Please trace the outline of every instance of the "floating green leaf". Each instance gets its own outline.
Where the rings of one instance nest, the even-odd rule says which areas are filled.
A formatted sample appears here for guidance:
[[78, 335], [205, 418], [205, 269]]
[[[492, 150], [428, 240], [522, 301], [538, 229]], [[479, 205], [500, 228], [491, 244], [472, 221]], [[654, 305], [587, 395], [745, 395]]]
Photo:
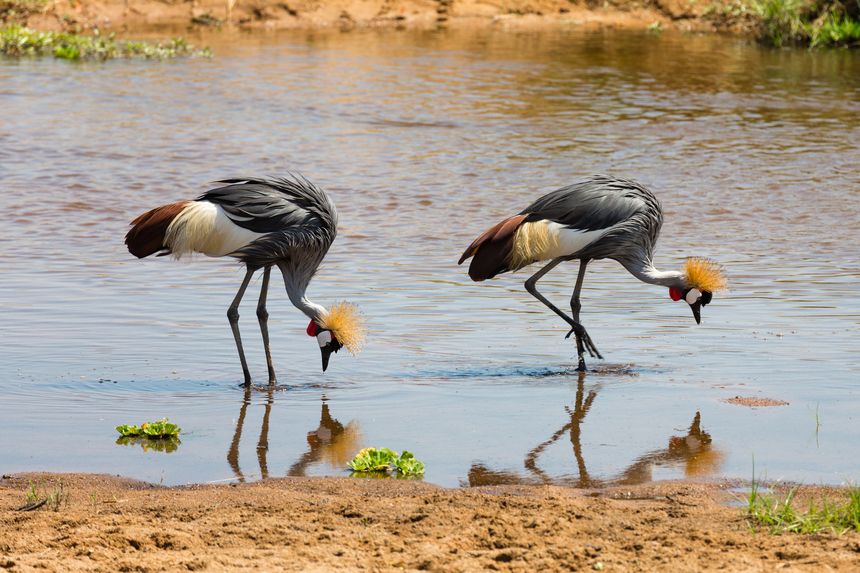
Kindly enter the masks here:
[[122, 437], [133, 437], [141, 435], [141, 430], [139, 426], [135, 425], [122, 425], [115, 427]]
[[121, 425], [116, 427], [117, 432], [123, 437], [145, 437], [151, 439], [165, 439], [174, 438], [178, 436], [181, 430], [179, 426], [170, 422], [166, 418], [153, 422], [144, 422], [141, 426], [131, 425]]
[[424, 463], [414, 457], [412, 453], [408, 451], [403, 451], [399, 458], [394, 461], [392, 465], [394, 466], [397, 471], [406, 476], [419, 475], [423, 475], [425, 468]]
[[397, 453], [387, 448], [363, 448], [348, 465], [353, 471], [360, 472], [387, 471], [391, 465], [397, 458]]
[[384, 475], [393, 470], [404, 476], [416, 476], [423, 475], [425, 467], [424, 463], [415, 458], [411, 452], [405, 451], [401, 454], [387, 448], [363, 448], [348, 465], [355, 473], [366, 475], [373, 474]]
[[141, 427], [141, 429], [146, 436], [153, 439], [176, 437], [182, 429], [177, 425], [170, 422], [165, 418], [165, 419], [150, 423], [144, 423]]

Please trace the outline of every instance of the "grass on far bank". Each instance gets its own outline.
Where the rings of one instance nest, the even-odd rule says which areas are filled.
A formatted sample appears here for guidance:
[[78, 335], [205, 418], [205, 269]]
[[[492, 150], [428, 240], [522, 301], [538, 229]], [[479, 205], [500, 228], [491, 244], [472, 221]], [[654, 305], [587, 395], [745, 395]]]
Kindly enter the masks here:
[[762, 493], [758, 482], [753, 480], [748, 500], [748, 516], [753, 526], [764, 526], [773, 533], [791, 533], [810, 534], [826, 531], [841, 534], [851, 531], [860, 532], [860, 487], [854, 486], [849, 489], [847, 501], [818, 500], [810, 499], [805, 510], [799, 510], [794, 507], [799, 486], [790, 487], [785, 494]]
[[760, 20], [758, 35], [761, 41], [776, 47], [787, 45], [808, 45], [812, 47], [860, 47], [860, 0], [754, 0], [754, 10]]
[[105, 60], [119, 58], [165, 59], [179, 57], [209, 57], [212, 53], [207, 49], [198, 50], [181, 38], [176, 38], [164, 43], [154, 43], [139, 41], [117, 41], [113, 34], [85, 36], [66, 32], [42, 32], [14, 24], [0, 27], [0, 55], [17, 57], [26, 56], [49, 56], [69, 60]]

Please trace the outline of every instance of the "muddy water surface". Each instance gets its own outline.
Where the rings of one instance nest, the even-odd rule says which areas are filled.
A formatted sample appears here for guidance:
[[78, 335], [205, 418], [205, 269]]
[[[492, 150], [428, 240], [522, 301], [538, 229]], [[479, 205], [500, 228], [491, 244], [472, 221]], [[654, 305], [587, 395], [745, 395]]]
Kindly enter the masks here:
[[[860, 480], [860, 358], [860, 56], [844, 52], [769, 51], [735, 38], [605, 32], [498, 33], [388, 31], [208, 37], [217, 55], [211, 60], [71, 64], [48, 60], [0, 61], [0, 309], [0, 472], [39, 470], [109, 472], [169, 484], [288, 475], [343, 475], [345, 462], [363, 445], [412, 450], [427, 463], [427, 481], [447, 485], [521, 481], [592, 485], [671, 478], [749, 477], [753, 466], [770, 478], [832, 483]], [[130, 218], [157, 204], [195, 196], [217, 178], [298, 170], [328, 190], [341, 210], [341, 232], [308, 294], [322, 305], [345, 299], [360, 303], [372, 332], [359, 358], [339, 354], [323, 376], [316, 343], [304, 335], [305, 322], [275, 281], [269, 297], [270, 329], [281, 389], [245, 392], [225, 312], [243, 276], [239, 267], [222, 260], [134, 260], [121, 243]], [[667, 213], [656, 261], [659, 268], [676, 268], [687, 254], [714, 257], [728, 268], [732, 289], [706, 308], [701, 327], [663, 289], [642, 284], [613, 262], [591, 265], [583, 293], [583, 320], [604, 356], [585, 377], [577, 376], [566, 326], [522, 290], [526, 272], [472, 284], [455, 261], [474, 235], [543, 193], [597, 171], [640, 179], [658, 192]], [[115, 443], [114, 425], [166, 416], [183, 426], [182, 442], [172, 453]], [[259, 279], [253, 282], [240, 319], [252, 372], [264, 382], [265, 367], [254, 310]], [[577, 265], [556, 268], [541, 284], [549, 297], [566, 307]], [[749, 408], [724, 401], [736, 396], [782, 400], [786, 406]]]

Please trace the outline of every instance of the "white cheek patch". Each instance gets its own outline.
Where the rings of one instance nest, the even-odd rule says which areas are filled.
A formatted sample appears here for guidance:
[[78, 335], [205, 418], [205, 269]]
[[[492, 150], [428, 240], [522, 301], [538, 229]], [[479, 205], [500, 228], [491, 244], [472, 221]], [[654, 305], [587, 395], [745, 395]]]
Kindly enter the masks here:
[[699, 290], [694, 288], [689, 291], [686, 295], [685, 299], [687, 303], [691, 305], [697, 302], [701, 298], [702, 294]]
[[332, 340], [332, 336], [330, 331], [321, 331], [317, 336], [318, 343], [321, 349], [322, 348], [329, 344]]

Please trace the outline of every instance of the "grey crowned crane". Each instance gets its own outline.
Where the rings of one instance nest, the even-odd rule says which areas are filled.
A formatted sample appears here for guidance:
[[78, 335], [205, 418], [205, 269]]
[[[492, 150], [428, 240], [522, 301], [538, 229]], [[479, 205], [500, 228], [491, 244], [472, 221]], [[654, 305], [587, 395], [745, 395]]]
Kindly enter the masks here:
[[[701, 308], [711, 302], [713, 293], [726, 287], [726, 282], [719, 265], [707, 259], [695, 257], [688, 258], [682, 271], [660, 271], [653, 266], [652, 257], [663, 219], [661, 205], [653, 193], [643, 185], [634, 181], [601, 175], [597, 175], [544, 195], [518, 214], [502, 220], [475, 239], [459, 259], [459, 264], [472, 257], [468, 275], [475, 281], [483, 281], [509, 271], [515, 271], [539, 261], [551, 261], [525, 282], [525, 289], [569, 324], [570, 330], [566, 337], [575, 334], [578, 354], [578, 371], [586, 368], [584, 355], [587, 350], [591, 357], [603, 358], [580, 320], [580, 294], [587, 265], [591, 260], [608, 258], [618, 262], [637, 278], [646, 283], [668, 287], [672, 301], [684, 300], [690, 307], [697, 324], [701, 321]], [[563, 261], [580, 260], [578, 276], [571, 299], [571, 317], [560, 310], [536, 289], [537, 281]]]
[[257, 270], [264, 269], [257, 313], [264, 344], [270, 386], [276, 382], [269, 344], [266, 303], [271, 269], [274, 265], [281, 270], [290, 301], [310, 319], [306, 333], [317, 339], [321, 353], [323, 372], [327, 368], [331, 354], [344, 347], [355, 354], [364, 337], [362, 321], [354, 305], [338, 302], [329, 310], [305, 297], [308, 286], [336, 236], [337, 212], [326, 193], [303, 177], [286, 178], [256, 178], [228, 179], [216, 182], [224, 185], [206, 192], [193, 201], [180, 201], [152, 209], [133, 220], [125, 241], [131, 254], [141, 258], [154, 254], [171, 255], [178, 259], [187, 254], [200, 253], [214, 257], [230, 256], [246, 264], [246, 274], [227, 314], [238, 351], [246, 385], [250, 386], [251, 378], [243, 350], [238, 324], [238, 307], [252, 277]]

